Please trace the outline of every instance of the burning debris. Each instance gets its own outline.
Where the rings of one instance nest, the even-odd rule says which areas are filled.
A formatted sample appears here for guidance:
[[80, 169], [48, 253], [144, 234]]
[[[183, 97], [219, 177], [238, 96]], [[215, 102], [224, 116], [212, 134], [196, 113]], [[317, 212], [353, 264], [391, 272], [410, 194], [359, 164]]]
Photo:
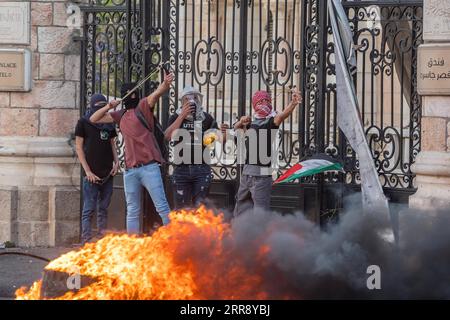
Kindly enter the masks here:
[[[36, 283], [28, 290], [22, 288], [15, 293], [18, 299], [267, 299], [364, 298], [450, 298], [450, 287], [447, 281], [450, 264], [450, 235], [447, 229], [450, 224], [450, 215], [443, 213], [432, 215], [421, 212], [404, 211], [400, 218], [400, 243], [396, 244], [383, 236], [390, 227], [389, 219], [376, 214], [365, 215], [355, 210], [344, 214], [340, 222], [325, 232], [299, 214], [283, 216], [271, 213], [245, 214], [233, 220], [231, 224], [225, 222], [222, 214], [217, 215], [212, 211], [202, 207], [196, 210], [175, 211], [171, 213], [171, 224], [160, 229], [150, 237], [137, 237], [125, 235], [109, 235], [95, 243], [89, 244], [77, 251], [70, 252], [51, 262], [45, 269], [44, 279]], [[49, 285], [62, 274], [72, 274], [75, 266], [84, 280], [80, 290], [48, 290]], [[368, 266], [379, 266], [381, 273], [381, 290], [368, 290]]]
[[[233, 252], [232, 238], [230, 225], [223, 222], [222, 214], [217, 216], [203, 207], [199, 210], [171, 212], [172, 224], [160, 229], [150, 237], [137, 237], [125, 235], [109, 235], [95, 243], [88, 244], [78, 251], [70, 252], [51, 262], [45, 269], [45, 273], [54, 271], [71, 274], [75, 266], [79, 271], [80, 275], [97, 280], [77, 291], [69, 291], [57, 299], [224, 299], [267, 298], [266, 294], [262, 291], [261, 278], [255, 274]], [[28, 292], [22, 289], [17, 292], [17, 299], [39, 299], [46, 284], [41, 281], [34, 284]]]

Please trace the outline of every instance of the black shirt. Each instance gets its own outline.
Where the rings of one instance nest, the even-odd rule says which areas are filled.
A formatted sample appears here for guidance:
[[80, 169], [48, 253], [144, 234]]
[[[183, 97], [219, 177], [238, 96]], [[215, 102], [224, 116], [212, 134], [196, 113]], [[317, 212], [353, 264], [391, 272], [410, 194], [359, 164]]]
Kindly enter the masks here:
[[[198, 141], [195, 141], [194, 133], [195, 129], [194, 126], [195, 126], [194, 122], [185, 119], [181, 124], [180, 129], [184, 129], [190, 132], [192, 138], [188, 141], [183, 141], [182, 136], [172, 141], [171, 145], [175, 146], [181, 143], [191, 146], [191, 163], [186, 163], [182, 162], [182, 164], [203, 164], [206, 163], [203, 155], [205, 148], [203, 144], [203, 138], [204, 134], [207, 130], [214, 129], [218, 129], [217, 123], [211, 115], [205, 112], [204, 111], [205, 119], [201, 123], [201, 135]], [[168, 127], [175, 122], [178, 117], [178, 114], [173, 114], [168, 120]], [[200, 149], [202, 153], [200, 163], [195, 163], [195, 152], [199, 153]], [[179, 154], [173, 155], [176, 157], [183, 156], [182, 150]], [[172, 161], [176, 164], [180, 164], [176, 160]], [[197, 154], [197, 158], [201, 157]]]
[[[271, 161], [269, 160], [272, 156], [272, 146], [276, 138], [276, 133], [272, 134], [272, 129], [278, 130], [279, 126], [275, 125], [274, 121], [274, 117], [271, 117], [267, 119], [257, 120], [253, 120], [250, 125], [247, 126], [248, 131], [246, 135], [246, 158], [245, 165], [253, 165], [265, 167], [271, 167]], [[261, 149], [263, 146], [265, 150]]]
[[76, 136], [84, 138], [83, 149], [85, 153], [86, 160], [93, 173], [100, 178], [107, 177], [112, 169], [114, 158], [110, 140], [118, 136], [115, 129], [110, 130], [106, 129], [101, 130], [83, 118], [80, 118], [76, 126], [75, 133]]

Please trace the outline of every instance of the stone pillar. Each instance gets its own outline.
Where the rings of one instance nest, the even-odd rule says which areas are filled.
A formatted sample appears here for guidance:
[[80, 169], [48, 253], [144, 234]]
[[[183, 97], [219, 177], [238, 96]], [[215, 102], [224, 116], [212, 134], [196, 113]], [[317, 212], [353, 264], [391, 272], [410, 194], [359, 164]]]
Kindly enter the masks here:
[[412, 169], [416, 174], [416, 185], [419, 189], [410, 199], [410, 207], [420, 209], [450, 209], [450, 27], [450, 0], [424, 0], [424, 19], [423, 23], [425, 44], [419, 48], [418, 89], [423, 98], [422, 103], [421, 138], [421, 150]]
[[80, 44], [73, 41], [73, 36], [80, 35], [80, 30], [68, 27], [67, 21], [69, 16], [66, 11], [69, 1], [57, 0], [12, 1], [2, 2], [5, 6], [14, 7], [14, 3], [28, 3], [30, 15], [29, 21], [17, 21], [30, 35], [27, 41], [13, 44], [0, 42], [0, 49], [29, 49], [32, 54], [32, 88], [31, 92], [0, 91], [0, 243], [11, 241], [20, 246], [47, 246], [64, 245], [78, 241], [80, 200], [79, 181], [79, 167], [76, 161], [71, 139], [79, 113]]

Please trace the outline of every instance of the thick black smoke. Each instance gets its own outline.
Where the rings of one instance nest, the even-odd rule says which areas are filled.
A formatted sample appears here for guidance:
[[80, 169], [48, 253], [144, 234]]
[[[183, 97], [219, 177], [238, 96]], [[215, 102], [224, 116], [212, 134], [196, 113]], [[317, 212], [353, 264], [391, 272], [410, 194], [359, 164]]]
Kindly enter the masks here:
[[[376, 213], [364, 214], [358, 209], [349, 209], [342, 214], [339, 222], [324, 231], [304, 217], [301, 213], [294, 215], [282, 215], [271, 213], [244, 214], [232, 221], [232, 234], [227, 245], [235, 251], [235, 256], [244, 261], [249, 271], [263, 275], [265, 289], [271, 298], [336, 299], [385, 299], [450, 298], [450, 210], [438, 212], [425, 212], [409, 210], [406, 206], [399, 214], [399, 238], [397, 243], [393, 240], [391, 218]], [[381, 289], [368, 290], [367, 280], [371, 274], [366, 271], [370, 265], [378, 265], [381, 271]], [[262, 262], [256, 257], [262, 244], [268, 245], [271, 249]]]

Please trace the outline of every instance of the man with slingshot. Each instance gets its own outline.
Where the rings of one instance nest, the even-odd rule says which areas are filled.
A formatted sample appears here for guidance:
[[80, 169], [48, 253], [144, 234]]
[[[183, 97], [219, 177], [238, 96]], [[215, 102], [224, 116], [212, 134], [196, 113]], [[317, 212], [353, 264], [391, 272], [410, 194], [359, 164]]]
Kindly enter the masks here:
[[[93, 114], [89, 120], [93, 123], [116, 123], [119, 127], [124, 139], [126, 168], [124, 175], [124, 185], [127, 207], [127, 233], [136, 234], [140, 233], [141, 191], [142, 185], [147, 190], [164, 225], [169, 223], [169, 215], [170, 209], [166, 197], [162, 180], [160, 166], [164, 161], [159, 145], [155, 137], [154, 131], [158, 124], [153, 114], [153, 110], [160, 97], [169, 89], [175, 77], [173, 73], [169, 73], [165, 70], [164, 80], [154, 92], [141, 100], [136, 90], [145, 80], [139, 85], [125, 84], [121, 88], [122, 100], [114, 100]], [[124, 110], [108, 112], [112, 109], [116, 108], [121, 102], [124, 106]]]

